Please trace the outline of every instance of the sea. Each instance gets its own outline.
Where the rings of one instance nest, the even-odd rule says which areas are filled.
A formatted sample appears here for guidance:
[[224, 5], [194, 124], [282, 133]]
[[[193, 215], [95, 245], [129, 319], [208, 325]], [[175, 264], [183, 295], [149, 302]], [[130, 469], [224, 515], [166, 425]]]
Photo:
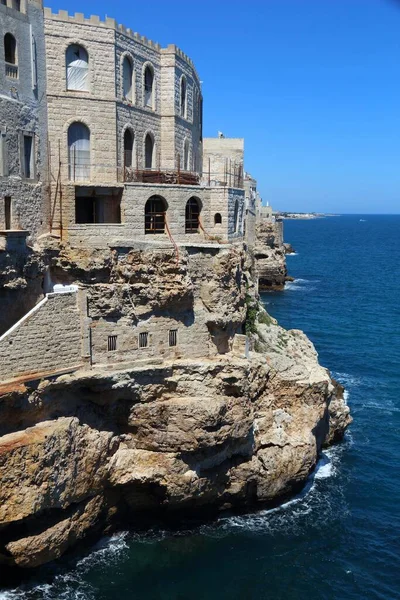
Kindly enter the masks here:
[[19, 581], [0, 591], [0, 600], [355, 600], [400, 600], [400, 382], [400, 216], [346, 215], [319, 219], [285, 221], [285, 238], [297, 251], [287, 258], [289, 273], [296, 278], [284, 291], [263, 294], [262, 299], [267, 309], [284, 327], [304, 330], [315, 344], [321, 361], [344, 386], [354, 420], [343, 442], [322, 454], [316, 470], [300, 494], [282, 506], [246, 515], [224, 515], [214, 522], [184, 525], [178, 530], [152, 530], [145, 534], [122, 531], [60, 561], [39, 569], [24, 582]]

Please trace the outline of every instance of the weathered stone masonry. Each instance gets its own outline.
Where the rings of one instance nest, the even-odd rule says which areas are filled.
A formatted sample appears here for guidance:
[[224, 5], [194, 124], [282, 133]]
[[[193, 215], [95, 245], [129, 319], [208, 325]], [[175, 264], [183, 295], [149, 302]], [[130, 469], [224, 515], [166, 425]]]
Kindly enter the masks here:
[[49, 373], [82, 365], [82, 351], [80, 315], [77, 304], [77, 293], [56, 293], [47, 295], [26, 317], [0, 338], [0, 381], [5, 381], [22, 376]]
[[[38, 0], [22, 0], [19, 9], [15, 2], [8, 0], [6, 4], [0, 4], [0, 198], [0, 230], [24, 229], [29, 231], [31, 242], [41, 233], [49, 230], [49, 206], [47, 190], [47, 113], [45, 65], [46, 61], [42, 2]], [[14, 45], [14, 51], [6, 41], [6, 36]], [[8, 57], [4, 55], [7, 46]]]

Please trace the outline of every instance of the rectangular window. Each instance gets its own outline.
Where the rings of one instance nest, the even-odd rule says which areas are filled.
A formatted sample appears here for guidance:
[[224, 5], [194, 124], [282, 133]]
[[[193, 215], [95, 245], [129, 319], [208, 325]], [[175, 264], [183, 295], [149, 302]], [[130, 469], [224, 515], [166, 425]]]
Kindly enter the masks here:
[[172, 347], [177, 346], [177, 338], [178, 330], [176, 329], [174, 329], [169, 331], [169, 346]]
[[10, 231], [11, 227], [11, 197], [7, 195], [4, 199], [4, 213], [5, 229]]
[[[118, 193], [100, 196], [96, 195], [95, 189], [85, 188], [86, 197], [80, 194], [75, 196], [75, 223], [80, 224], [111, 223], [121, 223], [121, 198], [122, 194]], [[101, 193], [106, 194], [105, 190]], [[90, 196], [90, 191], [92, 192]]]
[[109, 352], [114, 351], [117, 349], [117, 336], [115, 335], [110, 335], [112, 336], [108, 336], [108, 350]]
[[139, 334], [139, 348], [144, 348], [148, 347], [148, 332], [143, 332]]
[[22, 176], [29, 179], [33, 178], [34, 176], [34, 140], [32, 135], [23, 135], [22, 162]]

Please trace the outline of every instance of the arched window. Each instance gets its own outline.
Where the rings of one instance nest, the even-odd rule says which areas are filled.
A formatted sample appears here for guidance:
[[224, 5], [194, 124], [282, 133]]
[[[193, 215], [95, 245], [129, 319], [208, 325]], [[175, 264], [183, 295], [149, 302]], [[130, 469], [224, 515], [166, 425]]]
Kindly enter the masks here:
[[183, 75], [181, 79], [180, 100], [180, 116], [186, 118], [187, 98], [187, 88], [186, 79]]
[[197, 233], [199, 229], [200, 221], [200, 217], [201, 207], [200, 202], [196, 197], [191, 197], [187, 202], [186, 206], [185, 217], [185, 233]]
[[4, 37], [4, 48], [5, 62], [11, 65], [17, 65], [17, 46], [15, 37], [11, 33], [6, 33]]
[[131, 60], [128, 56], [125, 56], [123, 63], [123, 98], [129, 101], [132, 102], [133, 98], [133, 66]]
[[124, 164], [125, 168], [131, 168], [133, 164], [133, 157], [134, 135], [130, 129], [126, 129], [124, 135]]
[[237, 199], [236, 198], [234, 209], [234, 220], [233, 218], [234, 226], [234, 230], [235, 234], [238, 230], [239, 220], [239, 203]]
[[147, 133], [145, 140], [145, 169], [152, 169], [154, 165], [154, 140], [151, 134]]
[[89, 69], [88, 54], [85, 48], [77, 44], [72, 44], [67, 48], [66, 55], [66, 83], [67, 90], [85, 91], [89, 91], [89, 80], [88, 73]]
[[144, 105], [147, 107], [153, 108], [153, 102], [154, 72], [150, 66], [146, 66], [144, 74]]
[[220, 213], [216, 213], [214, 216], [214, 225], [221, 225], [222, 223], [222, 217]]
[[68, 142], [69, 164], [69, 179], [74, 181], [79, 180], [90, 180], [90, 130], [84, 123], [76, 122], [71, 124], [68, 130]]
[[165, 217], [167, 209], [167, 202], [160, 196], [155, 195], [148, 199], [145, 206], [145, 234], [161, 234], [165, 233]]
[[183, 170], [185, 171], [189, 171], [189, 142], [186, 138], [184, 145], [184, 151]]

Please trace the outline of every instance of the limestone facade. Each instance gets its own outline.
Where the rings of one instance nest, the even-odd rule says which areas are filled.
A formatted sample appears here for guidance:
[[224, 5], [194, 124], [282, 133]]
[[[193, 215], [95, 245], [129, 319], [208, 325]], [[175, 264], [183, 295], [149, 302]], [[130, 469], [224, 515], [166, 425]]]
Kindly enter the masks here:
[[41, 233], [48, 230], [49, 212], [47, 189], [47, 121], [44, 26], [42, 0], [8, 0], [0, 4], [0, 34], [1, 38], [0, 51], [0, 231], [29, 230], [31, 242]]
[[[85, 227], [74, 227], [81, 224], [88, 225], [88, 244], [92, 238], [91, 232], [97, 229], [98, 237], [105, 241], [105, 228], [97, 225], [109, 224], [112, 237], [115, 227], [133, 241], [144, 238], [144, 207], [141, 199], [147, 195], [145, 202], [152, 196], [156, 183], [164, 186], [161, 190], [168, 206], [166, 218], [177, 237], [187, 241], [192, 240], [184, 226], [179, 230], [173, 225], [182, 222], [173, 214], [168, 214], [169, 207], [179, 203], [185, 215], [188, 186], [198, 185], [202, 169], [202, 97], [199, 79], [192, 61], [174, 45], [163, 48], [109, 19], [102, 21], [96, 16], [86, 20], [80, 13], [71, 18], [65, 10], [55, 14], [45, 8], [45, 26], [48, 84], [48, 112], [53, 214], [52, 231], [61, 233], [63, 239], [75, 242], [77, 230], [83, 243]], [[77, 218], [78, 205], [87, 204], [89, 198], [97, 198], [103, 212], [109, 212], [108, 217], [90, 208], [90, 213]], [[200, 197], [200, 209], [207, 221], [210, 208], [210, 194], [196, 188], [191, 196]], [[82, 144], [71, 142], [71, 126], [79, 131], [79, 124], [87, 140]], [[199, 239], [208, 238], [200, 226], [196, 232]], [[233, 231], [224, 238], [235, 237], [238, 231]], [[230, 207], [220, 207], [228, 213]], [[142, 208], [138, 214], [138, 200]], [[223, 189], [222, 198], [228, 197]], [[112, 204], [118, 208], [108, 210]]]

